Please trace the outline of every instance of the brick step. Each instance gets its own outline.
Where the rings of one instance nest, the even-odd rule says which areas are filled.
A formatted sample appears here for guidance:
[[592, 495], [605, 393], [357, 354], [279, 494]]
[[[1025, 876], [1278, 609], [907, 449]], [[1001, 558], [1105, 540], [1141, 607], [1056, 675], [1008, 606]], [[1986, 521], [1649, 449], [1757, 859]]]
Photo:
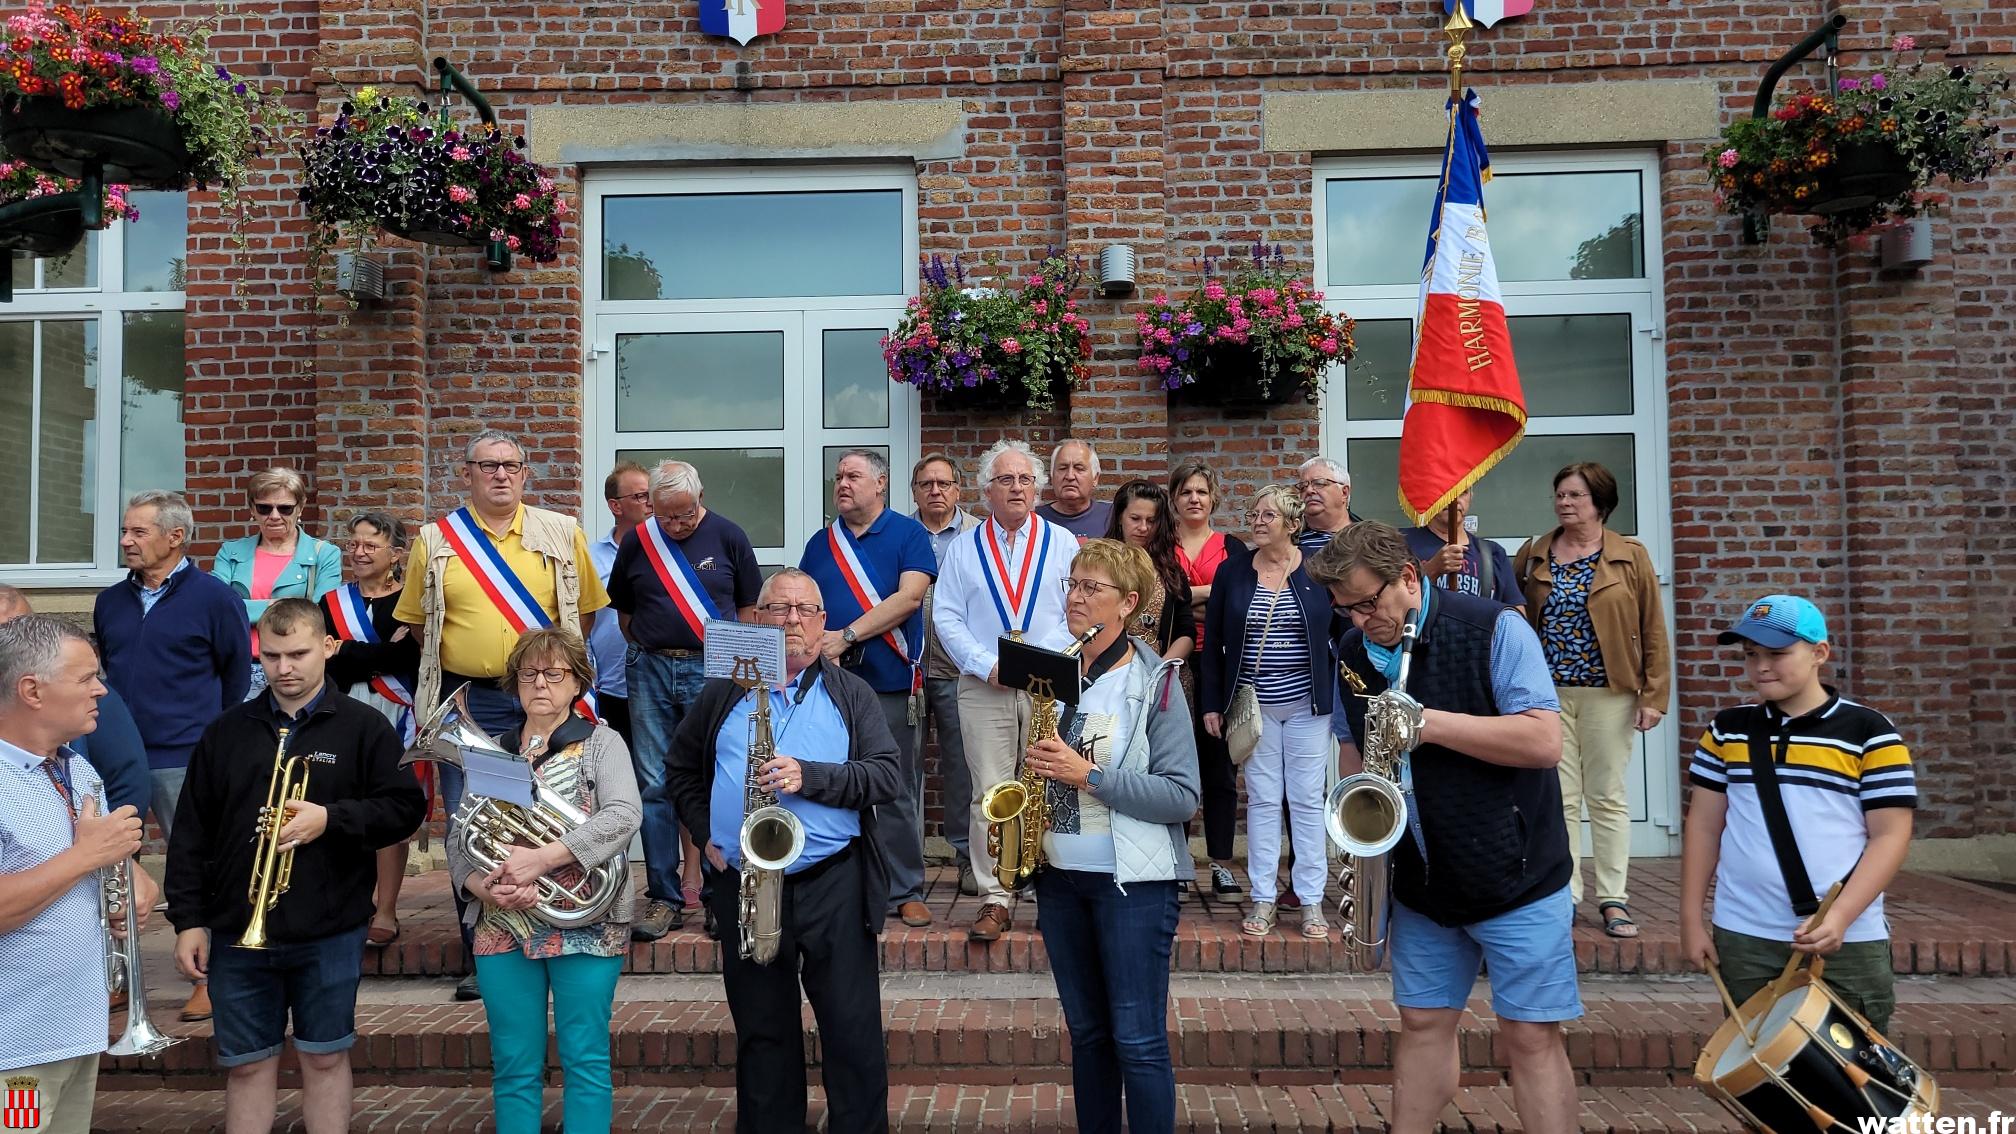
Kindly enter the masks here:
[[[1391, 1003], [1364, 999], [1183, 997], [1171, 1000], [1170, 1034], [1179, 1080], [1192, 1083], [1285, 1085], [1388, 1081], [1398, 1020]], [[893, 1000], [884, 1009], [891, 1080], [906, 1083], [1025, 1084], [1066, 1079], [1071, 1047], [1061, 1010], [1055, 1000]], [[1694, 1060], [1723, 1017], [1718, 1003], [1705, 999], [1589, 1000], [1585, 1017], [1565, 1025], [1570, 1060], [1584, 1082], [1597, 1086], [1669, 1086], [1689, 1083]], [[460, 1084], [489, 1072], [487, 1025], [481, 1004], [360, 1004], [353, 1061], [358, 1082], [408, 1086]], [[612, 1022], [614, 1071], [618, 1084], [674, 1086], [733, 1085], [734, 1039], [730, 1013], [721, 1001], [664, 1002], [619, 1001]], [[1899, 1006], [1891, 1037], [1923, 1068], [1955, 1087], [2016, 1087], [2016, 1044], [2010, 1040], [2016, 1005], [1915, 1002]], [[217, 1080], [209, 1025], [174, 1023], [165, 1030], [191, 1039], [149, 1059], [106, 1059], [101, 1075], [109, 1089]], [[1486, 1001], [1473, 1001], [1459, 1032], [1467, 1082], [1480, 1086], [1501, 1082], [1508, 1058]], [[808, 1008], [805, 1013], [808, 1060], [820, 1061], [820, 1042]]]
[[[1178, 1084], [1176, 1130], [1188, 1134], [1383, 1134], [1389, 1128], [1390, 1088], [1376, 1085], [1270, 1087]], [[1027, 1086], [891, 1086], [889, 1113], [893, 1134], [1042, 1134], [1076, 1130], [1068, 1084], [1047, 1083]], [[1744, 1128], [1700, 1091], [1689, 1088], [1609, 1087], [1583, 1090], [1577, 1134], [1737, 1134]], [[488, 1088], [466, 1087], [361, 1087], [355, 1092], [352, 1131], [383, 1134], [490, 1134]], [[222, 1129], [223, 1093], [219, 1091], [99, 1091], [92, 1130], [100, 1134], [205, 1134]], [[733, 1088], [618, 1087], [613, 1128], [628, 1131], [733, 1131], [736, 1106]], [[1478, 1134], [1524, 1134], [1507, 1086], [1464, 1088], [1444, 1114], [1442, 1130]], [[1945, 1091], [1942, 1112], [1957, 1116], [2016, 1111], [2016, 1090]], [[302, 1134], [297, 1091], [282, 1092], [276, 1134]], [[559, 1132], [561, 1093], [546, 1092], [544, 1131]], [[823, 1095], [816, 1083], [811, 1088], [810, 1122], [816, 1127], [823, 1119]]]

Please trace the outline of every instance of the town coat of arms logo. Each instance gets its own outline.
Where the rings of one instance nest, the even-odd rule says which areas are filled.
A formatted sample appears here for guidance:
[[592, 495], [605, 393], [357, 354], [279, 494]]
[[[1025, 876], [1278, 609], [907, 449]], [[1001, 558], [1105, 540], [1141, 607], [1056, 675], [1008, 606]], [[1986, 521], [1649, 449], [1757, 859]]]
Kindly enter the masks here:
[[773, 34], [783, 29], [785, 18], [785, 0], [698, 0], [700, 7], [700, 24], [704, 33], [733, 39], [742, 46], [760, 36]]
[[39, 1102], [39, 1080], [32, 1076], [15, 1076], [5, 1079], [6, 1092], [4, 1110], [0, 1112], [0, 1128], [12, 1130], [27, 1130], [39, 1128], [41, 1122], [41, 1112]]

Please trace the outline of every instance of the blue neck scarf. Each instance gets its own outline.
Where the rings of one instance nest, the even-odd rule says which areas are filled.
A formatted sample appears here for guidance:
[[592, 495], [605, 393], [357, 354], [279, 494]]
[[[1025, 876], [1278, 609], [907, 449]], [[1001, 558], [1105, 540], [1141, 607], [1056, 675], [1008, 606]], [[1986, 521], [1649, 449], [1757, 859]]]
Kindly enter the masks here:
[[[1400, 652], [1398, 643], [1391, 647], [1380, 645], [1367, 636], [1361, 636], [1368, 658], [1389, 683], [1399, 680]], [[1425, 628], [1432, 607], [1434, 587], [1425, 585], [1422, 590], [1419, 624]]]

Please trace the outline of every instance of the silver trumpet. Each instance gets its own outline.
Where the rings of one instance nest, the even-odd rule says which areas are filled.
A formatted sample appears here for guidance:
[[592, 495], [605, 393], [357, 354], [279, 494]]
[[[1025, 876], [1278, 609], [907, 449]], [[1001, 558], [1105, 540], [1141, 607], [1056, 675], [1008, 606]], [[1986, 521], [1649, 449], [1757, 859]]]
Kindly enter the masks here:
[[[138, 918], [134, 905], [130, 860], [123, 860], [100, 871], [100, 910], [108, 995], [127, 993], [127, 1022], [119, 1039], [108, 1047], [107, 1053], [114, 1056], [145, 1056], [155, 1054], [180, 1041], [159, 1032], [147, 1014], [146, 990], [139, 939]], [[112, 933], [113, 918], [120, 918], [124, 934], [123, 940]]]
[[[457, 840], [472, 862], [485, 871], [494, 871], [519, 846], [537, 846], [552, 842], [585, 824], [589, 817], [545, 781], [534, 776], [535, 806], [529, 807], [478, 795], [466, 795], [451, 820], [449, 838]], [[538, 883], [539, 901], [529, 912], [549, 925], [563, 929], [595, 924], [604, 920], [613, 904], [630, 888], [628, 859], [620, 853], [592, 868], [584, 868], [580, 880], [571, 885], [543, 876]], [[461, 767], [464, 749], [517, 758], [494, 744], [468, 713], [466, 684], [445, 700], [428, 719], [402, 760], [402, 766], [425, 758]]]
[[1392, 863], [1390, 855], [1408, 827], [1409, 801], [1397, 782], [1399, 759], [1418, 744], [1422, 706], [1405, 692], [1414, 644], [1419, 634], [1419, 611], [1411, 611], [1403, 628], [1398, 676], [1386, 690], [1369, 699], [1360, 746], [1364, 771], [1341, 779], [1330, 791], [1324, 809], [1327, 834], [1342, 854], [1339, 907], [1349, 965], [1359, 971], [1373, 971], [1383, 962], [1388, 944]]

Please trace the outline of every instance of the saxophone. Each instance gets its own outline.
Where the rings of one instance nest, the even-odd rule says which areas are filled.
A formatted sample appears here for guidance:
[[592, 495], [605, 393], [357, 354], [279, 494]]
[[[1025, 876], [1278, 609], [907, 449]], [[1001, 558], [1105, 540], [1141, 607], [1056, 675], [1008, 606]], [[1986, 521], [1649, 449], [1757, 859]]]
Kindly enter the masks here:
[[[1031, 769], [1025, 752], [1019, 760], [1019, 777], [992, 785], [982, 796], [981, 809], [988, 822], [987, 850], [995, 860], [996, 878], [1005, 889], [1018, 892], [1028, 886], [1041, 862], [1043, 836], [1049, 827], [1045, 781]], [[1024, 748], [1058, 735], [1057, 701], [1045, 680], [1031, 686], [1032, 718]], [[1075, 657], [1105, 626], [1096, 623], [1062, 652]]]
[[1340, 780], [1327, 796], [1324, 810], [1328, 836], [1343, 854], [1339, 902], [1347, 961], [1358, 971], [1372, 971], [1382, 963], [1388, 941], [1392, 849], [1399, 843], [1408, 824], [1410, 802], [1398, 785], [1398, 761], [1418, 744], [1423, 707], [1404, 691], [1419, 630], [1419, 611], [1411, 611], [1402, 630], [1398, 675], [1386, 690], [1369, 699], [1360, 746], [1364, 770]]
[[739, 954], [742, 959], [766, 966], [777, 957], [781, 943], [781, 901], [785, 872], [803, 854], [805, 839], [804, 825], [796, 815], [777, 803], [775, 795], [760, 788], [762, 766], [774, 757], [768, 689], [763, 686], [756, 662], [737, 658], [734, 678], [738, 684], [748, 680], [758, 693], [757, 709], [752, 713], [745, 784], [744, 821], [740, 831]]

